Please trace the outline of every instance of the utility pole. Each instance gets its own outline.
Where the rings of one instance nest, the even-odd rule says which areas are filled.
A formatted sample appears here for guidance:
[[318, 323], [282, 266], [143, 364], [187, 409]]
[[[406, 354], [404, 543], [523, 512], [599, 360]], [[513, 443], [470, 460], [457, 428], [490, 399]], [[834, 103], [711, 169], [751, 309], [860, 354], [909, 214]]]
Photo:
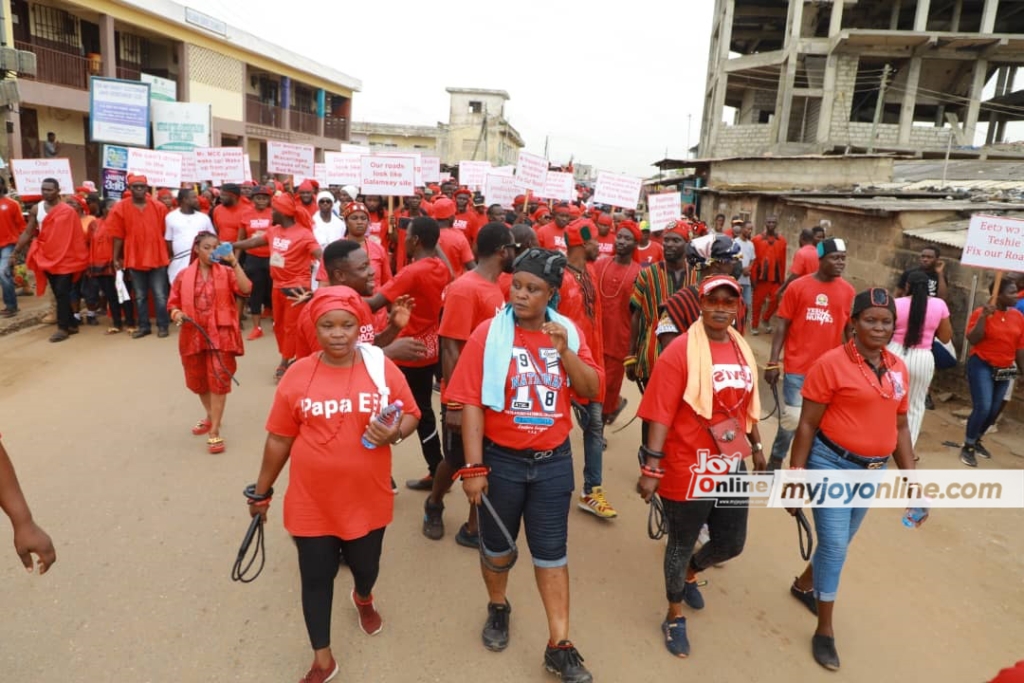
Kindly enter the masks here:
[[884, 65], [874, 116], [872, 123], [869, 145], [867, 151], [870, 154], [874, 152], [876, 131], [884, 110], [884, 101], [891, 69], [888, 63]]

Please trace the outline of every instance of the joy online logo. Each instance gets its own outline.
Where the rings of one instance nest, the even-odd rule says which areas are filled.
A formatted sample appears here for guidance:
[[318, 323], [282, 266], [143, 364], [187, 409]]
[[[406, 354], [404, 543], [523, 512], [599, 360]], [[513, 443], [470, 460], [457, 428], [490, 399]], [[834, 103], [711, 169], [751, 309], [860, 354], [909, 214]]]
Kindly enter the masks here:
[[713, 454], [707, 449], [699, 449], [697, 453], [697, 462], [689, 467], [694, 475], [722, 475], [739, 473], [742, 460], [739, 453], [729, 454]]

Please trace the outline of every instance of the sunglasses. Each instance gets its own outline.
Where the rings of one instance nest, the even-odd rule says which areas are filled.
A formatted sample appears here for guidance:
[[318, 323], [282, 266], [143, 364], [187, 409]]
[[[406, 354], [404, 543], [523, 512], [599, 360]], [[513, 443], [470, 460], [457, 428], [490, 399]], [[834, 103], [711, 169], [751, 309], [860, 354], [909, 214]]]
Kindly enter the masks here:
[[872, 288], [869, 290], [870, 294], [870, 302], [873, 307], [881, 307], [885, 308], [889, 306], [891, 300], [888, 290], [881, 288]]

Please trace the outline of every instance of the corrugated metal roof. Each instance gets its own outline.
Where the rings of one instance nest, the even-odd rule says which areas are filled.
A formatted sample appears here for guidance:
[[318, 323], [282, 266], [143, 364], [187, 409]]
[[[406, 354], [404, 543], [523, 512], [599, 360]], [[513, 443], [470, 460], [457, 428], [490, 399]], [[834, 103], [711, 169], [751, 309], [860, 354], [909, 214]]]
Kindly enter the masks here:
[[971, 159], [952, 159], [947, 162], [942, 159], [926, 160], [901, 160], [893, 161], [893, 181], [899, 183], [915, 183], [928, 180], [940, 185], [942, 177], [947, 178], [947, 185], [951, 181], [967, 181], [1012, 180], [1024, 178], [1024, 162]]
[[[962, 250], [966, 241], [970, 219], [958, 219], [954, 220], [935, 222], [922, 227], [906, 230], [902, 233], [906, 236], [913, 237]], [[1005, 214], [1014, 217], [1024, 217], [1024, 214]]]
[[1015, 208], [1024, 209], [1024, 205], [1015, 205], [1002, 202], [974, 202], [967, 200], [927, 199], [913, 199], [893, 197], [877, 197], [867, 196], [860, 198], [818, 198], [814, 199], [791, 195], [786, 198], [789, 203], [839, 209], [847, 209], [869, 213], [895, 213], [907, 211], [1007, 211]]
[[965, 191], [975, 190], [996, 192], [1005, 191], [1012, 191], [1024, 192], [1024, 180], [1011, 181], [1007, 180], [948, 180], [944, 183], [940, 178], [924, 180], [900, 187], [901, 190], [910, 192], [927, 190], [933, 188], [941, 188], [942, 190]]

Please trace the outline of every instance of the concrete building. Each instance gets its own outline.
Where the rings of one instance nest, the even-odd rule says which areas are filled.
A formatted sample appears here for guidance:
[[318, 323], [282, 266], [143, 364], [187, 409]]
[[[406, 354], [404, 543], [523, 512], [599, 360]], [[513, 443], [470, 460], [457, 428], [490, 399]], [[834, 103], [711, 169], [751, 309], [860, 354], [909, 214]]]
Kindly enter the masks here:
[[353, 122], [351, 126], [351, 143], [367, 146], [371, 151], [391, 152], [404, 151], [434, 155], [438, 155], [444, 143], [442, 125], [425, 126], [365, 122]]
[[89, 77], [96, 76], [140, 81], [143, 73], [174, 81], [178, 101], [211, 103], [214, 146], [241, 146], [249, 152], [254, 177], [260, 177], [266, 169], [266, 141], [275, 140], [314, 145], [318, 149], [338, 150], [340, 142], [348, 139], [353, 93], [362, 88], [359, 80], [239, 30], [201, 12], [169, 0], [1, 0], [9, 18], [8, 43], [37, 55], [36, 76], [19, 80], [21, 107], [7, 115], [14, 129], [9, 142], [12, 157], [37, 157], [47, 132], [54, 131], [62, 145], [61, 154], [70, 158], [75, 179], [99, 178], [100, 146], [89, 139]]
[[463, 88], [446, 88], [447, 92], [451, 95], [449, 120], [445, 133], [446, 143], [442, 152], [442, 163], [453, 165], [462, 160], [487, 160], [498, 166], [516, 163], [519, 149], [524, 147], [523, 139], [507, 120], [504, 107], [509, 95], [506, 91]]
[[[1004, 141], [1007, 122], [1024, 119], [1024, 91], [1015, 89], [1015, 73], [1024, 60], [1024, 3], [1008, 0], [891, 0], [887, 2], [858, 0], [716, 0], [711, 39], [699, 157], [710, 158], [771, 154], [776, 155], [861, 151], [899, 151], [928, 156], [945, 153], [949, 146], [964, 147]], [[982, 101], [986, 86], [994, 83], [994, 97]], [[978, 134], [981, 123], [989, 123], [986, 140]], [[728, 107], [736, 111], [730, 123], [723, 122]]]

